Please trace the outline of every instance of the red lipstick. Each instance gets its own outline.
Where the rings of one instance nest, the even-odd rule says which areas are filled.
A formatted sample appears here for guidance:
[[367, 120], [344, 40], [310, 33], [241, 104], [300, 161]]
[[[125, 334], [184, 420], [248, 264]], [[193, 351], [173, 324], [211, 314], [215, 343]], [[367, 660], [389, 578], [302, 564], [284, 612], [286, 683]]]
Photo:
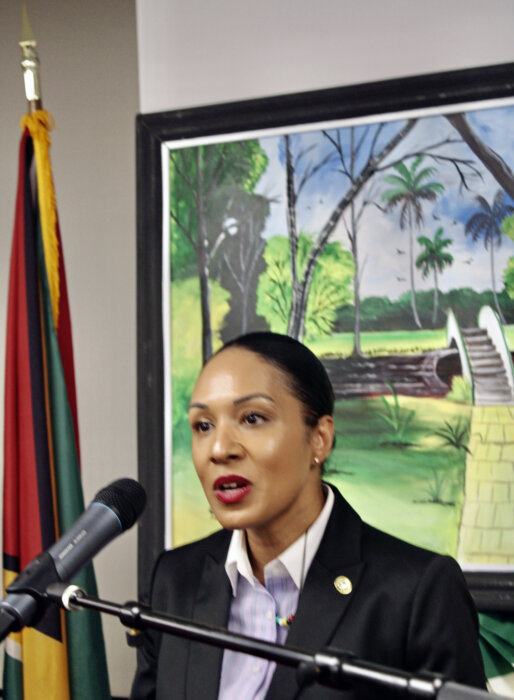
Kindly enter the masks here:
[[246, 478], [236, 475], [224, 475], [216, 479], [213, 485], [216, 498], [224, 504], [231, 504], [241, 502], [250, 492], [252, 487], [250, 482]]

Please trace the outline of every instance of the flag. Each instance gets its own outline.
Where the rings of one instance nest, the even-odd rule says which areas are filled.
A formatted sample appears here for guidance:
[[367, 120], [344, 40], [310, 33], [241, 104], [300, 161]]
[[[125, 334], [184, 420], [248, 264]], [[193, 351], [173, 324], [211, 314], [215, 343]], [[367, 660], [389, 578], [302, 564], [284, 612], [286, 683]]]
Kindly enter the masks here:
[[[30, 561], [62, 535], [84, 510], [79, 461], [79, 443], [71, 328], [61, 239], [59, 230], [49, 152], [52, 117], [47, 111], [39, 110], [22, 118], [18, 184], [10, 268], [7, 327], [5, 389], [3, 526], [3, 582], [5, 588]], [[44, 617], [34, 626], [12, 634], [6, 640], [4, 666], [4, 697], [8, 700], [39, 700], [43, 697], [55, 700], [111, 700], [101, 622], [98, 614], [88, 611], [66, 613], [51, 605]], [[93, 597], [98, 594], [91, 564], [73, 579]]]
[[493, 693], [507, 697], [514, 697], [514, 616], [510, 614], [489, 614], [479, 613], [479, 619], [480, 635], [479, 639], [489, 690]]

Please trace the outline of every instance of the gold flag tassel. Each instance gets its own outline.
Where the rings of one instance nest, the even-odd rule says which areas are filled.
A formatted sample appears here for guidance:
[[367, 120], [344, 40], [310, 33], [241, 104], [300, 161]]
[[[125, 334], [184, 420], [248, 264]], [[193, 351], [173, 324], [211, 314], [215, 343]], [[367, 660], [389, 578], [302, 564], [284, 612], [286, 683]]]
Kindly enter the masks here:
[[56, 201], [49, 154], [50, 144], [49, 130], [53, 128], [54, 124], [52, 115], [45, 110], [38, 110], [33, 113], [23, 117], [21, 121], [22, 130], [27, 128], [33, 140], [36, 163], [37, 183], [37, 192], [44, 252], [55, 327], [58, 328], [59, 300], [60, 291], [59, 276], [59, 249], [56, 226], [57, 226]]

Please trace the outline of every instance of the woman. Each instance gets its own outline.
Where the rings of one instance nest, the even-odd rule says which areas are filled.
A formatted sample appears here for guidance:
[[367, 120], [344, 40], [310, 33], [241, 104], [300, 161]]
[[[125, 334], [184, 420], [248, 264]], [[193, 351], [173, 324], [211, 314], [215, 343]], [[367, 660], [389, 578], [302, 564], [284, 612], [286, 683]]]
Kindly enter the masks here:
[[[329, 646], [352, 653], [361, 659], [408, 671], [423, 669], [444, 674], [461, 683], [484, 687], [483, 669], [477, 641], [476, 613], [461, 572], [454, 560], [408, 544], [366, 525], [333, 486], [322, 483], [322, 467], [330, 452], [334, 441], [333, 390], [321, 362], [302, 344], [286, 336], [270, 333], [251, 333], [229, 342], [206, 363], [195, 385], [189, 409], [193, 462], [211, 508], [224, 530], [197, 542], [162, 554], [154, 566], [150, 606], [160, 611], [270, 641], [317, 651]], [[380, 698], [388, 697], [380, 687], [366, 685], [354, 691], [340, 691], [316, 685], [299, 690], [294, 670], [245, 655], [149, 631], [139, 652], [138, 669], [132, 692], [132, 700], [175, 698], [205, 699]]]

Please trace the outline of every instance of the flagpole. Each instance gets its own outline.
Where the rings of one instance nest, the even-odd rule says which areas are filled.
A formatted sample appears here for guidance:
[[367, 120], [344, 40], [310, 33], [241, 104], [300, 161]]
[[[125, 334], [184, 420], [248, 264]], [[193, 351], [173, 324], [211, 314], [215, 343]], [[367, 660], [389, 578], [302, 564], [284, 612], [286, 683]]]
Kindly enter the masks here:
[[21, 66], [23, 71], [25, 91], [28, 107], [28, 113], [31, 114], [35, 111], [42, 109], [42, 98], [40, 72], [40, 64], [38, 54], [36, 48], [37, 43], [34, 36], [29, 20], [25, 0], [22, 0], [22, 16], [21, 37], [19, 42], [22, 52]]

